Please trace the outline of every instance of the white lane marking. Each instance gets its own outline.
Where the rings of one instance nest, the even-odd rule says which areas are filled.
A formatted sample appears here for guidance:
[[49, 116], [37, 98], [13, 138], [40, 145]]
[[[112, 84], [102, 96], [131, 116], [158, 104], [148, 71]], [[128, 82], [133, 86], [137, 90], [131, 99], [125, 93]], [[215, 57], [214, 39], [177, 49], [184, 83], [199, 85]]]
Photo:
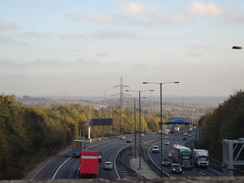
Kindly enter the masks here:
[[205, 176], [207, 174], [204, 174], [204, 173], [200, 171], [199, 173]]
[[[150, 154], [150, 150], [153, 145], [157, 143], [157, 142], [153, 144], [148, 148], [148, 153], [147, 151], [148, 155], [148, 156], [153, 164], [158, 167], [158, 169], [162, 170], [160, 169], [162, 168], [158, 166], [153, 160]], [[171, 176], [163, 170], [162, 169], [163, 173], [164, 173], [169, 177], [173, 177]], [[162, 149], [161, 150], [162, 152]], [[161, 163], [162, 163], [162, 162], [161, 161]]]
[[184, 172], [181, 173], [187, 176], [188, 177], [192, 177]]
[[127, 145], [123, 147], [123, 148], [119, 150], [115, 156], [114, 161], [114, 165], [115, 171], [119, 180], [120, 179], [122, 178], [119, 176], [118, 170], [117, 172], [116, 160], [119, 153], [128, 146], [132, 145], [130, 144]]
[[[37, 171], [33, 177], [30, 179], [33, 180], [36, 175], [42, 170], [50, 163], [56, 159], [61, 156], [60, 154], [60, 156], [56, 156], [56, 157], [52, 159], [44, 165], [41, 169]], [[66, 154], [69, 150], [63, 154], [62, 155]]]
[[52, 178], [52, 180], [54, 180], [56, 175], [60, 169], [67, 161], [71, 159], [71, 157], [68, 158], [68, 159], [61, 164], [54, 174]]
[[224, 175], [222, 173], [215, 170], [211, 168], [207, 168], [210, 170], [220, 175]]

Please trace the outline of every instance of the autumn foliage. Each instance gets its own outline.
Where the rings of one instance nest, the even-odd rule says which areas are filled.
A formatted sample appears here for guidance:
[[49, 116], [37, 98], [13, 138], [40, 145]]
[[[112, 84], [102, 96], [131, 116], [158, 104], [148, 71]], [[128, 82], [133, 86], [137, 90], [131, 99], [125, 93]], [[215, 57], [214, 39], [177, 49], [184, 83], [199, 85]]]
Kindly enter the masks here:
[[[83, 106], [79, 104], [62, 105], [54, 104], [46, 106], [40, 105], [28, 106], [24, 105], [16, 100], [15, 96], [0, 95], [0, 180], [9, 179], [20, 179], [38, 163], [42, 161], [46, 158], [56, 153], [61, 149], [70, 145], [73, 139], [80, 138], [85, 139], [87, 136], [87, 123], [89, 118], [108, 117], [113, 116], [114, 126], [96, 126], [92, 127], [91, 139], [92, 138], [115, 135], [123, 133], [134, 133], [133, 124], [134, 126], [133, 117], [134, 115], [131, 109], [125, 108], [122, 113], [121, 108], [113, 107], [112, 114], [110, 109], [102, 109], [98, 110], [91, 106]], [[157, 122], [153, 119], [145, 119], [147, 115], [142, 117], [142, 124], [144, 132], [154, 131], [158, 130]], [[138, 110], [135, 115], [136, 115], [137, 120], [136, 124], [138, 128]], [[123, 131], [122, 128], [122, 119], [123, 121]]]

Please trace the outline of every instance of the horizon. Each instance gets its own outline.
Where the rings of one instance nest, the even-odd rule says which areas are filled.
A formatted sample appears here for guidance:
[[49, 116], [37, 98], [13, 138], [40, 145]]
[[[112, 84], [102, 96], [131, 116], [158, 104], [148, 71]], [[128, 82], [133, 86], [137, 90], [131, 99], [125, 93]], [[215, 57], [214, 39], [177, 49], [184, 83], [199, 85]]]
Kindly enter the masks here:
[[[227, 100], [228, 100], [229, 97], [221, 96], [163, 96], [163, 103], [184, 103], [200, 105], [218, 105], [222, 103]], [[103, 96], [32, 96], [24, 95], [22, 96], [15, 96], [20, 100], [26, 101], [22, 99], [24, 98], [22, 97], [29, 97], [39, 99], [43, 98], [45, 99], [49, 99], [55, 101], [61, 100], [74, 101], [84, 101], [88, 100], [93, 101], [110, 101], [115, 100], [119, 102], [120, 99], [119, 96], [118, 96], [114, 98], [107, 98]], [[155, 102], [159, 102], [159, 96], [151, 96], [151, 98], [149, 97], [147, 97], [144, 99], [143, 100]], [[124, 99], [124, 101], [128, 101], [133, 100], [134, 97], [132, 97]], [[137, 99], [138, 97], [139, 96], [135, 97]]]
[[96, 0], [90, 1], [70, 0], [35, 1], [25, 0], [1, 0], [0, 23], [0, 92], [9, 95], [49, 96], [54, 95], [105, 95], [111, 95], [116, 92], [114, 87], [120, 83], [120, 78], [123, 77], [124, 84], [135, 90], [142, 90], [153, 89], [159, 94], [159, 86], [150, 84], [143, 85], [142, 82], [168, 82], [179, 81], [179, 84], [164, 85], [163, 89], [164, 95], [215, 96], [228, 96], [237, 91], [243, 89], [244, 67], [244, 50], [232, 50], [233, 46], [244, 46], [244, 0], [217, 0], [213, 2], [202, 0], [186, 0], [177, 2], [171, 1], [148, 1], [112, 0], [102, 1]]

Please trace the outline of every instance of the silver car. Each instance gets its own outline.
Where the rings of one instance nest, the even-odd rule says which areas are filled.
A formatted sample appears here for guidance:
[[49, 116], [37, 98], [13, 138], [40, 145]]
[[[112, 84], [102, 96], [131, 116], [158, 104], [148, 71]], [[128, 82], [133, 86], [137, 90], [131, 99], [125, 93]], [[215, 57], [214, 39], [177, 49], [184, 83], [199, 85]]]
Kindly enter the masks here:
[[159, 153], [159, 146], [153, 146], [152, 149], [152, 153]]
[[125, 140], [125, 136], [121, 136], [120, 139], [121, 140]]
[[103, 169], [106, 170], [112, 170], [113, 169], [113, 165], [112, 162], [108, 161], [106, 161], [103, 166]]
[[164, 145], [169, 145], [170, 142], [167, 140], [165, 142], [164, 140]]
[[168, 157], [171, 158], [172, 158], [172, 152], [171, 150], [168, 154]]

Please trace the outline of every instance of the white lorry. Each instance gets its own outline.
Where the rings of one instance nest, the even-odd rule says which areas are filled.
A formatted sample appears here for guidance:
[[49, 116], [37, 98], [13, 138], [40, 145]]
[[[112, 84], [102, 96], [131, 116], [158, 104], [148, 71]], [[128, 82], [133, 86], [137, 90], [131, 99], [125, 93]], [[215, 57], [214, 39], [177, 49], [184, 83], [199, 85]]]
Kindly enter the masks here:
[[164, 132], [165, 135], [168, 135], [169, 133], [169, 129], [165, 129]]
[[202, 149], [193, 149], [193, 162], [196, 168], [197, 167], [205, 167], [207, 168], [209, 164], [209, 154], [208, 150]]
[[181, 131], [180, 130], [180, 129], [177, 125], [175, 128], [174, 126], [174, 131], [177, 132]]

